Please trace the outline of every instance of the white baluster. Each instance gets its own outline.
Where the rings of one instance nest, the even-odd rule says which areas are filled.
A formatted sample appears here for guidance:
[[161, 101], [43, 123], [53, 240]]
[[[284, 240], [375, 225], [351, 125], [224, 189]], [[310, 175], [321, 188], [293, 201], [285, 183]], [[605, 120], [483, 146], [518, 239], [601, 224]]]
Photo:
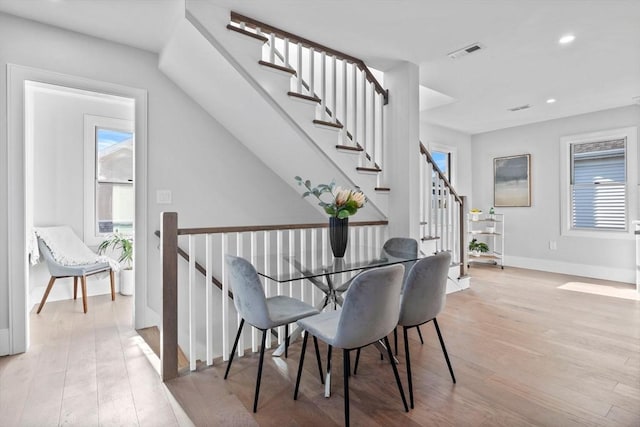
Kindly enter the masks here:
[[[270, 231], [263, 231], [263, 247], [264, 267], [265, 275], [269, 275], [271, 270], [271, 266], [269, 254], [270, 254]], [[265, 295], [268, 299], [271, 295], [271, 288], [272, 282], [268, 279], [264, 278], [264, 283]], [[266, 342], [266, 348], [271, 348], [271, 333], [267, 333]]]
[[289, 40], [288, 38], [284, 38], [284, 42], [283, 55], [284, 59], [283, 59], [285, 68], [286, 67], [290, 67], [289, 52]]
[[[243, 241], [241, 233], [236, 233], [236, 254], [239, 258], [243, 256]], [[239, 342], [237, 350], [237, 355], [241, 358], [244, 354], [245, 332], [243, 331], [247, 328], [243, 328]], [[242, 319], [240, 313], [237, 313], [237, 325], [239, 326]]]
[[321, 86], [320, 96], [321, 98], [321, 120], [326, 121], [326, 52], [322, 51], [321, 54], [320, 82]]
[[[277, 258], [276, 273], [278, 277], [281, 277], [283, 273], [283, 263], [282, 259], [283, 249], [283, 234], [282, 230], [276, 230], [276, 250]], [[285, 329], [282, 327], [278, 327], [278, 345], [282, 344], [283, 330]], [[277, 296], [283, 295], [281, 282], [277, 282]]]
[[229, 353], [229, 296], [228, 298], [229, 290], [229, 281], [227, 275], [227, 270], [225, 260], [225, 255], [228, 250], [228, 237], [226, 233], [223, 233], [221, 240], [221, 252], [220, 250], [222, 265], [221, 269], [222, 287], [221, 299], [222, 313], [221, 312], [222, 320], [222, 349], [223, 361], [227, 361]]
[[189, 235], [188, 238], [189, 264], [188, 271], [188, 295], [189, 301], [188, 305], [189, 309], [189, 362], [191, 371], [196, 371], [196, 314], [196, 275], [195, 262], [196, 256], [195, 235]]
[[297, 93], [302, 94], [303, 92], [302, 86], [303, 78], [303, 71], [302, 48], [302, 44], [298, 42], [297, 47], [297, 76], [296, 89]]
[[246, 23], [243, 21], [241, 21], [239, 25], [240, 29], [245, 30], [246, 30]]
[[351, 114], [352, 118], [352, 126], [351, 126], [353, 142], [352, 143], [354, 147], [357, 147], [358, 141], [358, 127], [359, 123], [358, 118], [358, 112], [357, 103], [358, 99], [357, 94], [357, 75], [358, 69], [356, 64], [354, 63], [351, 68], [352, 68], [352, 95], [351, 99], [352, 105], [352, 110]]
[[275, 37], [274, 33], [270, 33], [269, 36], [269, 62], [273, 64], [275, 64]]
[[[295, 230], [288, 230], [288, 257], [292, 261], [288, 262], [289, 268], [289, 275], [292, 276], [295, 272], [293, 261], [293, 259], [295, 256]], [[293, 292], [294, 282], [289, 280], [288, 293], [289, 298], [294, 296]]]
[[[319, 231], [315, 228], [311, 230], [311, 249], [310, 247], [311, 255], [311, 270], [314, 271], [317, 267], [317, 231]], [[315, 306], [316, 302], [315, 301], [315, 297], [316, 291], [315, 293], [314, 285], [309, 282], [308, 285], [311, 291], [311, 306]]]
[[385, 148], [384, 127], [384, 99], [382, 95], [378, 93], [378, 103], [379, 115], [378, 119], [379, 127], [379, 141], [378, 158], [379, 164], [383, 171], [379, 175], [378, 173], [379, 179], [378, 186], [382, 186], [382, 184], [387, 182], [386, 177], [386, 168], [383, 166], [385, 162], [384, 153], [385, 153], [384, 146]]
[[[300, 231], [300, 252], [299, 250], [300, 258], [300, 264], [306, 268], [306, 248], [307, 250], [306, 241], [306, 230], [302, 229]], [[300, 296], [302, 301], [307, 302], [309, 298], [305, 297], [306, 292], [305, 294], [304, 280], [297, 281], [297, 285], [300, 290]]]
[[366, 74], [363, 72], [361, 72], [362, 80], [362, 122], [361, 144], [364, 150], [361, 157], [363, 162], [362, 167], [367, 165], [366, 153], [367, 154], [369, 150], [367, 136], [367, 89], [367, 83]]
[[309, 94], [310, 96], [314, 96], [315, 84], [315, 51], [313, 47], [309, 49], [309, 84]]
[[434, 215], [433, 216], [434, 206], [434, 193], [435, 186], [434, 182], [433, 169], [431, 163], [427, 163], [427, 167], [426, 172], [427, 180], [426, 185], [427, 183], [427, 204], [428, 208], [427, 213], [428, 217], [427, 220], [428, 236], [433, 236], [435, 231], [433, 227]]
[[333, 123], [337, 123], [337, 77], [336, 79], [337, 71], [337, 59], [335, 55], [332, 56], [331, 81], [331, 107], [330, 107], [332, 114], [333, 119], [332, 120]]
[[[256, 232], [250, 232], [250, 257], [252, 264], [257, 265], [257, 236]], [[256, 328], [251, 328], [251, 338], [252, 352], [258, 352], [258, 336], [257, 332], [258, 332]]]
[[347, 146], [348, 140], [348, 135], [347, 137], [348, 129], [348, 123], [347, 100], [347, 65], [347, 61], [343, 59], [342, 61], [342, 92], [341, 96], [342, 106], [342, 121], [343, 125], [342, 134], [342, 144]]
[[205, 264], [205, 324], [206, 346], [206, 365], [210, 367], [213, 363], [213, 289], [211, 279], [213, 275], [213, 260], [212, 235], [206, 233], [205, 238], [205, 255], [206, 259]]
[[370, 144], [370, 152], [371, 160], [374, 165], [378, 163], [376, 147], [376, 123], [375, 92], [375, 88], [373, 84], [368, 82], [368, 86], [370, 90], [370, 127], [371, 131]]

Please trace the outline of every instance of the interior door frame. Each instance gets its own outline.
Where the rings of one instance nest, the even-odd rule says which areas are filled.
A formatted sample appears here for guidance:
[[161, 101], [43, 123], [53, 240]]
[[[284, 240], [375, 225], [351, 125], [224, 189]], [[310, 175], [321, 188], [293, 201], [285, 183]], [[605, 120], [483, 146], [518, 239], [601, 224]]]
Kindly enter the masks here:
[[135, 245], [134, 249], [136, 282], [134, 300], [134, 326], [138, 328], [146, 326], [147, 274], [147, 237], [148, 233], [147, 208], [147, 160], [148, 118], [148, 95], [146, 90], [14, 64], [7, 64], [7, 100], [8, 228], [7, 251], [8, 256], [9, 332], [9, 355], [24, 352], [29, 348], [28, 266], [27, 240], [29, 232], [26, 228], [28, 178], [29, 167], [26, 163], [28, 158], [25, 134], [25, 81], [34, 81], [135, 99], [135, 124], [136, 142], [134, 150], [135, 164]]

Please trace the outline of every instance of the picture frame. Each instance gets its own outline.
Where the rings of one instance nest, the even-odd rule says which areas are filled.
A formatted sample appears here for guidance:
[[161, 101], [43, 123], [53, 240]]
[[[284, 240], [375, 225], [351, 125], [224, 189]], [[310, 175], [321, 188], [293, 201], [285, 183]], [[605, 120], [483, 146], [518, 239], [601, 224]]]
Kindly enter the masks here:
[[530, 154], [523, 154], [511, 156], [494, 158], [494, 207], [531, 207], [531, 183]]

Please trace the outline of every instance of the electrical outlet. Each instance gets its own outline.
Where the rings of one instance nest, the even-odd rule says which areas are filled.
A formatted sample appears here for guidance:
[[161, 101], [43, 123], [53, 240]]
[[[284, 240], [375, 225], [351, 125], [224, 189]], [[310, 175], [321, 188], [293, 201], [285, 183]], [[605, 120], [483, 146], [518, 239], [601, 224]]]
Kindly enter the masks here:
[[550, 241], [549, 242], [549, 249], [552, 250], [557, 250], [557, 242], [552, 240]]

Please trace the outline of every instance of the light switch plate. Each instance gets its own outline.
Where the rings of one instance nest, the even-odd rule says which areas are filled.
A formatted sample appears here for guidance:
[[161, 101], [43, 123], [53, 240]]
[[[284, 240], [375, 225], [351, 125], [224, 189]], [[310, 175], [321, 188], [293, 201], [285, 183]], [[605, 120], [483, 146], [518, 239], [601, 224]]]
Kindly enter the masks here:
[[157, 190], [156, 195], [156, 200], [157, 204], [171, 204], [172, 202], [172, 194], [170, 190]]

